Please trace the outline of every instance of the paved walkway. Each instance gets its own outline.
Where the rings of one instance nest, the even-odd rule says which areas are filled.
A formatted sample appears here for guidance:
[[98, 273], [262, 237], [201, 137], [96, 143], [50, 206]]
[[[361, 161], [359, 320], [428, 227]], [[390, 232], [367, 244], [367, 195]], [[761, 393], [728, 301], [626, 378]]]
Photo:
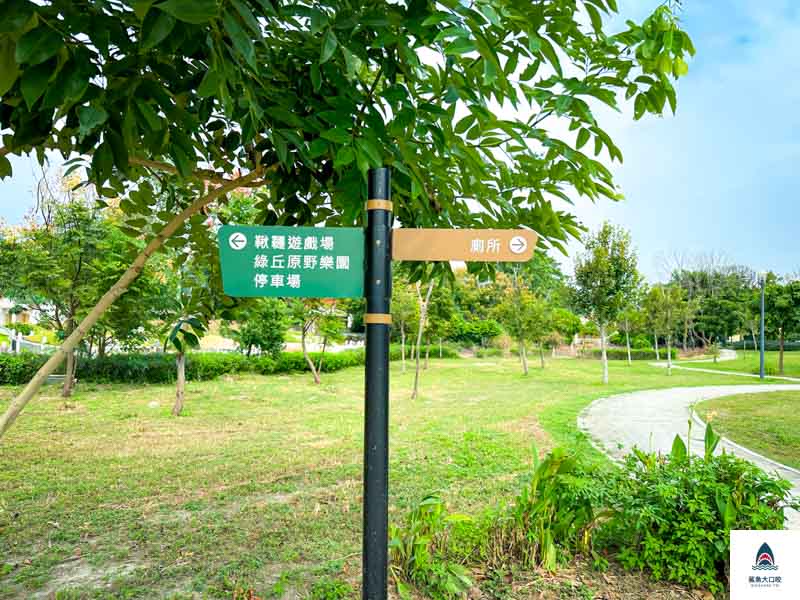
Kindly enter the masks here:
[[[635, 445], [644, 450], [669, 453], [676, 433], [685, 439], [688, 432], [688, 422], [692, 417], [691, 406], [701, 401], [723, 396], [745, 393], [759, 393], [782, 390], [800, 390], [800, 385], [779, 384], [763, 385], [732, 385], [646, 390], [613, 396], [596, 400], [578, 416], [578, 427], [589, 435], [596, 447], [614, 459], [619, 459]], [[793, 483], [793, 493], [800, 496], [800, 472], [764, 457], [723, 438], [717, 451], [725, 450], [751, 461], [770, 473], [776, 473]], [[704, 451], [704, 427], [698, 419], [693, 425], [690, 446], [692, 453], [702, 455]], [[787, 528], [800, 529], [800, 513], [793, 512], [787, 515]]]

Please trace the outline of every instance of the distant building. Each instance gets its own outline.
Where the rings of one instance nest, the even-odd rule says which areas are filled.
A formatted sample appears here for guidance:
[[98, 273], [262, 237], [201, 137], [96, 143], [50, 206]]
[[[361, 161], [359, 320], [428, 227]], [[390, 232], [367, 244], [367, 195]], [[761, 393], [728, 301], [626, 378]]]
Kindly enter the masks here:
[[36, 324], [39, 320], [38, 311], [20, 310], [15, 308], [19, 305], [7, 298], [0, 298], [0, 326], [6, 326], [15, 323]]

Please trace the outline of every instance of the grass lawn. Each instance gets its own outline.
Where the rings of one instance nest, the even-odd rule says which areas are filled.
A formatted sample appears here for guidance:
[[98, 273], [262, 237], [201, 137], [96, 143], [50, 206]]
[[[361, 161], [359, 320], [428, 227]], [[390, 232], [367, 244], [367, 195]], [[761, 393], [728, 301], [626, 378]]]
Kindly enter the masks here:
[[699, 404], [696, 408], [704, 421], [710, 418], [715, 429], [737, 443], [787, 465], [800, 469], [800, 391], [779, 391], [760, 394], [745, 394], [730, 396], [709, 400]]
[[[185, 417], [171, 416], [172, 386], [81, 385], [66, 407], [53, 386], [32, 402], [0, 445], [0, 595], [1, 599], [43, 597], [63, 589], [56, 598], [233, 598], [235, 589], [253, 589], [260, 598], [279, 597], [290, 589], [303, 590], [320, 577], [337, 577], [357, 583], [360, 569], [363, 369], [352, 369], [325, 375], [317, 387], [306, 374], [266, 377], [251, 375], [188, 384]], [[540, 450], [558, 444], [589, 446], [576, 430], [575, 417], [592, 400], [605, 395], [647, 388], [743, 382], [737, 378], [679, 371], [668, 377], [663, 369], [611, 362], [611, 385], [602, 386], [598, 361], [556, 360], [524, 377], [514, 359], [433, 360], [422, 378], [421, 398], [409, 400], [413, 373], [393, 363], [391, 416], [391, 518], [402, 518], [410, 505], [431, 491], [440, 491], [453, 510], [475, 514], [514, 497], [529, 466], [534, 443]], [[4, 409], [16, 390], [0, 387], [0, 409]]]
[[[760, 358], [759, 353], [753, 350], [743, 351], [738, 349], [736, 360], [714, 363], [710, 362], [696, 365], [685, 365], [728, 371], [735, 371], [755, 374], [759, 373]], [[784, 352], [784, 375], [791, 377], [800, 377], [800, 351]], [[766, 351], [765, 356], [765, 371], [767, 375], [778, 375], [778, 359], [779, 353], [775, 351]]]

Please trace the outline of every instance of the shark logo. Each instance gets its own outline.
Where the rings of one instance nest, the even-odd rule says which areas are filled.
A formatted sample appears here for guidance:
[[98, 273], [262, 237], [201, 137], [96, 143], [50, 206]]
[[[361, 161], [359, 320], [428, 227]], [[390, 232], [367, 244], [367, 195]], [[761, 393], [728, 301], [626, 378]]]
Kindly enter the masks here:
[[753, 570], [777, 570], [779, 567], [775, 564], [775, 560], [773, 552], [769, 545], [767, 543], [763, 543], [757, 553], [755, 563], [752, 567]]

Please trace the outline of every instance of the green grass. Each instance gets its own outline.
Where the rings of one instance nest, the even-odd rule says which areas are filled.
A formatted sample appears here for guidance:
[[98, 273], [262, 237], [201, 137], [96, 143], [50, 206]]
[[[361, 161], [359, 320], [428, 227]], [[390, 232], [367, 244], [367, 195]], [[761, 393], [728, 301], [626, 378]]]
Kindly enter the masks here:
[[[271, 597], [291, 588], [305, 589], [318, 578], [334, 576], [358, 582], [360, 541], [363, 408], [363, 369], [351, 369], [323, 376], [323, 383], [316, 387], [307, 375], [226, 377], [216, 381], [189, 384], [184, 417], [174, 418], [169, 415], [174, 392], [172, 386], [81, 386], [66, 407], [54, 387], [32, 402], [0, 445], [0, 599], [66, 590], [58, 598], [187, 598], [197, 591], [204, 598], [232, 598], [236, 589], [254, 589], [260, 597]], [[590, 446], [574, 426], [577, 414], [594, 399], [605, 395], [647, 388], [743, 382], [739, 379], [681, 371], [670, 377], [660, 368], [611, 362], [611, 385], [602, 386], [598, 361], [556, 360], [524, 377], [516, 360], [431, 361], [431, 369], [423, 374], [420, 399], [409, 400], [413, 372], [401, 373], [399, 363], [392, 364], [391, 433], [391, 518], [400, 518], [412, 503], [431, 491], [440, 491], [453, 510], [475, 513], [512, 499], [529, 467], [534, 443], [540, 450], [559, 444]], [[4, 409], [16, 389], [0, 388], [0, 409]]]
[[[746, 351], [738, 350], [736, 360], [713, 363], [707, 363], [695, 365], [698, 367], [716, 369], [722, 371], [732, 371], [755, 374], [759, 373], [760, 358], [758, 352], [751, 350]], [[800, 377], [800, 351], [784, 352], [784, 376]], [[767, 375], [778, 375], [778, 351], [766, 351], [765, 356], [765, 371]]]
[[699, 404], [696, 408], [703, 419], [707, 421], [710, 419], [715, 429], [737, 443], [787, 465], [800, 469], [800, 407], [800, 392], [788, 390], [758, 394], [741, 394], [709, 400]]

